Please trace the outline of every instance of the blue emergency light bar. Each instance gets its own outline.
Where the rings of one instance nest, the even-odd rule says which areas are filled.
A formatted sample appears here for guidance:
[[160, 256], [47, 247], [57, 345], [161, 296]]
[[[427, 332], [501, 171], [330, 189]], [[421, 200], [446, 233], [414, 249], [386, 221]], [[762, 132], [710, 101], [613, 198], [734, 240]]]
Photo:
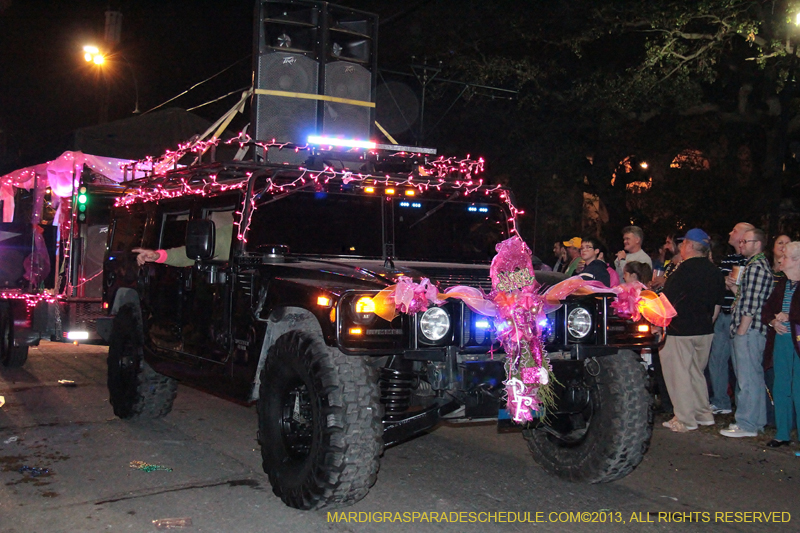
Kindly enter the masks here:
[[310, 135], [307, 139], [308, 144], [327, 146], [347, 147], [354, 148], [376, 149], [377, 145], [375, 142], [331, 137], [327, 137], [315, 135]]

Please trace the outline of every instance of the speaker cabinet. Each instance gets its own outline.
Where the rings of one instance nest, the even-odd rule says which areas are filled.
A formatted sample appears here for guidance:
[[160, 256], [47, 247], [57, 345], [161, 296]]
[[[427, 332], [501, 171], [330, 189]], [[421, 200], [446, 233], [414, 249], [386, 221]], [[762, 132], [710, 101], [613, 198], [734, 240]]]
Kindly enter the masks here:
[[82, 255], [80, 261], [81, 277], [86, 280], [79, 288], [77, 295], [81, 297], [102, 298], [103, 279], [102, 271], [108, 233], [108, 225], [87, 225], [82, 228], [83, 238], [81, 242], [83, 244]]
[[[374, 116], [374, 107], [327, 99], [332, 98], [374, 103], [376, 66], [377, 16], [324, 2], [305, 0], [257, 0], [255, 10], [254, 47], [254, 85], [257, 91], [253, 99], [252, 131], [256, 140], [305, 144], [308, 135], [319, 134], [361, 139], [370, 138]], [[288, 162], [282, 155], [278, 160], [272, 162]], [[266, 152], [271, 161], [274, 149]], [[258, 94], [258, 90], [270, 91], [266, 94]]]

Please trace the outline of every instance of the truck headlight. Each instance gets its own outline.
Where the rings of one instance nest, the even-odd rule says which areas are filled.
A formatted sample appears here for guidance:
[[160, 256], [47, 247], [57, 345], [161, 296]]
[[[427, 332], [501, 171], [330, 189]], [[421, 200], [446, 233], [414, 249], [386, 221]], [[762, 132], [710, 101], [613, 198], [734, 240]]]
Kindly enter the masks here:
[[368, 325], [374, 322], [376, 317], [375, 310], [375, 305], [373, 299], [369, 296], [363, 296], [353, 300], [351, 307], [351, 315], [356, 323], [364, 325]]
[[444, 309], [437, 307], [431, 307], [424, 312], [420, 320], [420, 330], [423, 336], [428, 340], [434, 342], [441, 340], [446, 335], [450, 328], [450, 318], [448, 314]]
[[592, 324], [592, 317], [588, 310], [582, 307], [576, 307], [568, 314], [567, 321], [567, 328], [570, 335], [576, 338], [582, 338], [587, 336], [591, 332]]

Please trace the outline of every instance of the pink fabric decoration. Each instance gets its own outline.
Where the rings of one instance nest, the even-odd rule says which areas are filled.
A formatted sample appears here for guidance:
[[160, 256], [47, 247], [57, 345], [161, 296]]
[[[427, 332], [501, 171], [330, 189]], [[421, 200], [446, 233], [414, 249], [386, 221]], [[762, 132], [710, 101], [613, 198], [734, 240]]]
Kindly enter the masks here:
[[484, 316], [494, 317], [497, 312], [497, 307], [492, 301], [488, 300], [481, 290], [473, 287], [463, 286], [454, 286], [445, 290], [444, 295], [448, 298], [455, 298], [461, 300], [473, 311]]
[[413, 282], [412, 278], [405, 276], [400, 276], [397, 283], [394, 296], [395, 303], [398, 311], [402, 313], [413, 314], [427, 309], [429, 301], [437, 305], [444, 303], [438, 296], [439, 294], [437, 288], [432, 284], [428, 278], [422, 278], [420, 283]]
[[637, 281], [627, 284], [623, 284], [619, 286], [620, 291], [617, 296], [616, 300], [610, 304], [618, 316], [625, 319], [631, 319], [637, 322], [641, 317], [638, 304], [641, 292], [646, 289], [645, 285]]

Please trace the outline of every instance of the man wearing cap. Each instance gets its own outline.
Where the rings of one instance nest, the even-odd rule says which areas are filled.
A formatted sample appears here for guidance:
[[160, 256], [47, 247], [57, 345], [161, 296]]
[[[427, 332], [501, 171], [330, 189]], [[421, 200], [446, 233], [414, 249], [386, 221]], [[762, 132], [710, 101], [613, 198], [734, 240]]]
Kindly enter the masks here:
[[676, 416], [662, 425], [676, 432], [681, 433], [697, 429], [698, 425], [714, 425], [714, 418], [709, 402], [704, 370], [707, 363], [714, 331], [714, 323], [724, 298], [725, 284], [721, 272], [708, 258], [710, 238], [703, 229], [695, 228], [688, 231], [678, 248], [682, 262], [665, 283], [663, 292], [675, 308], [677, 314], [668, 326], [666, 342], [660, 353], [663, 374]]
[[643, 232], [641, 228], [637, 226], [629, 226], [623, 229], [623, 240], [624, 250], [617, 252], [617, 256], [615, 260], [615, 268], [621, 280], [622, 279], [626, 262], [631, 262], [636, 261], [648, 264], [652, 269], [652, 261], [648, 254], [642, 250], [643, 236]]
[[574, 237], [569, 240], [562, 243], [567, 249], [568, 260], [571, 261], [565, 272], [569, 277], [575, 274], [582, 260], [580, 256], [581, 238], [577, 237]]
[[728, 284], [736, 295], [732, 308], [730, 333], [733, 337], [732, 362], [737, 381], [735, 422], [720, 432], [724, 437], [756, 437], [766, 423], [766, 403], [764, 373], [762, 365], [766, 339], [767, 325], [761, 321], [761, 310], [773, 288], [773, 275], [770, 265], [763, 252], [766, 241], [765, 233], [757, 228], [746, 231], [740, 241], [740, 249], [747, 259], [739, 286]]

